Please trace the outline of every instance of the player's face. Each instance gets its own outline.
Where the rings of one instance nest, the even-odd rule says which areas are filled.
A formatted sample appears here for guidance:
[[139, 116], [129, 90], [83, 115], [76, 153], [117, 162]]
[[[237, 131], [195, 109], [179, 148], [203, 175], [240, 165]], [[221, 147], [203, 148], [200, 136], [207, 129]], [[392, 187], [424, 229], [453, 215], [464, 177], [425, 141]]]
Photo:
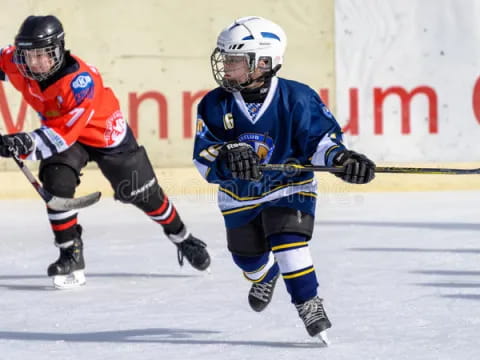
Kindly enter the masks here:
[[[259, 59], [258, 63], [254, 71], [251, 75], [251, 80], [256, 80], [260, 78], [265, 74], [263, 73], [270, 71], [271, 67], [269, 59], [261, 59], [263, 58]], [[263, 82], [264, 81], [260, 79], [259, 81], [253, 81], [249, 86], [248, 84], [247, 88], [256, 88], [262, 86]]]
[[259, 59], [258, 63], [251, 77], [254, 80], [259, 78], [266, 72], [270, 71], [271, 69], [270, 63], [268, 59], [264, 59], [263, 58]]
[[235, 81], [241, 84], [248, 80], [249, 69], [248, 64], [247, 57], [243, 55], [226, 55], [224, 59], [224, 74], [225, 72], [224, 79], [231, 81]]
[[40, 74], [49, 72], [54, 65], [54, 61], [50, 54], [44, 49], [34, 49], [30, 50], [25, 50], [25, 61], [31, 72]]

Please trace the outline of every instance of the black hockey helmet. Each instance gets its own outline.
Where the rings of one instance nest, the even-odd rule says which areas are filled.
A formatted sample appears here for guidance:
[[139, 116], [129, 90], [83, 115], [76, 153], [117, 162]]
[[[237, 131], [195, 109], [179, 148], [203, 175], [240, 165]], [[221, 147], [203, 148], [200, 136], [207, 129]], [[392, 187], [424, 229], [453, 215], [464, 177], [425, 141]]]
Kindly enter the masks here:
[[[17, 66], [24, 76], [39, 81], [44, 80], [54, 74], [60, 68], [63, 63], [65, 50], [65, 44], [64, 40], [65, 34], [61, 23], [58, 18], [52, 15], [45, 16], [30, 16], [24, 20], [15, 38], [16, 54], [16, 62]], [[27, 53], [31, 56], [35, 55], [39, 56], [43, 54], [49, 56], [51, 60], [51, 68], [47, 71], [36, 72], [31, 69], [32, 66], [26, 60]]]

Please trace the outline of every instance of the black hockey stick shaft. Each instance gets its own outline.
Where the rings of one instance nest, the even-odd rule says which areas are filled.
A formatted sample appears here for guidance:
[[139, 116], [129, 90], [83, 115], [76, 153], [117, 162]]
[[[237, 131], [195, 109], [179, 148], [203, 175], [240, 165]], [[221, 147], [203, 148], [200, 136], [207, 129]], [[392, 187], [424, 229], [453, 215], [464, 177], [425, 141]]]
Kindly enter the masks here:
[[[418, 174], [426, 174], [465, 175], [471, 175], [480, 174], [480, 168], [468, 169], [446, 168], [434, 168], [412, 167], [385, 167], [377, 166], [375, 170], [376, 173]], [[329, 167], [310, 165], [286, 164], [266, 164], [260, 165], [261, 171], [279, 171], [294, 172], [298, 171], [303, 172], [309, 172], [313, 171], [318, 172], [343, 173], [345, 171], [343, 167]]]
[[52, 195], [44, 189], [31, 172], [26, 166], [23, 161], [22, 161], [15, 156], [13, 158], [16, 163], [20, 169], [32, 185], [37, 192], [46, 203], [47, 203], [52, 199], [53, 195]]

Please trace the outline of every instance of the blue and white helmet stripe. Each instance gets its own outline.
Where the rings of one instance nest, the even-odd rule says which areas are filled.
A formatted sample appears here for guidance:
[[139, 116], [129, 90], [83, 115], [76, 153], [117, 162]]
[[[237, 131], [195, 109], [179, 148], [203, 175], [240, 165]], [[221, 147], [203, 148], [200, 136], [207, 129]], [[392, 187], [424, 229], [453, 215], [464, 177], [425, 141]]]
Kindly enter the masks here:
[[272, 67], [283, 64], [283, 57], [287, 43], [287, 38], [285, 33], [280, 26], [262, 17], [253, 17], [251, 16], [238, 19], [221, 32], [217, 41], [217, 47], [224, 52], [233, 54], [250, 53], [255, 53], [256, 64], [259, 58], [264, 57], [271, 57], [272, 61]]

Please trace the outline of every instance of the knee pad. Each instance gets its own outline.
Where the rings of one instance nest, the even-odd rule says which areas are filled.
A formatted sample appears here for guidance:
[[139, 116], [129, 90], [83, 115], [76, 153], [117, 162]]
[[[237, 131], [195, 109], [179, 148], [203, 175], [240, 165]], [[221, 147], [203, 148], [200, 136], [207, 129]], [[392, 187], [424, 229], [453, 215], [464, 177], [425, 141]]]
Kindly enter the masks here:
[[78, 176], [74, 170], [70, 167], [66, 165], [60, 164], [49, 164], [42, 168], [41, 174], [41, 178], [44, 188], [53, 195], [57, 196], [70, 198], [74, 196], [75, 191], [76, 187], [79, 182]]

